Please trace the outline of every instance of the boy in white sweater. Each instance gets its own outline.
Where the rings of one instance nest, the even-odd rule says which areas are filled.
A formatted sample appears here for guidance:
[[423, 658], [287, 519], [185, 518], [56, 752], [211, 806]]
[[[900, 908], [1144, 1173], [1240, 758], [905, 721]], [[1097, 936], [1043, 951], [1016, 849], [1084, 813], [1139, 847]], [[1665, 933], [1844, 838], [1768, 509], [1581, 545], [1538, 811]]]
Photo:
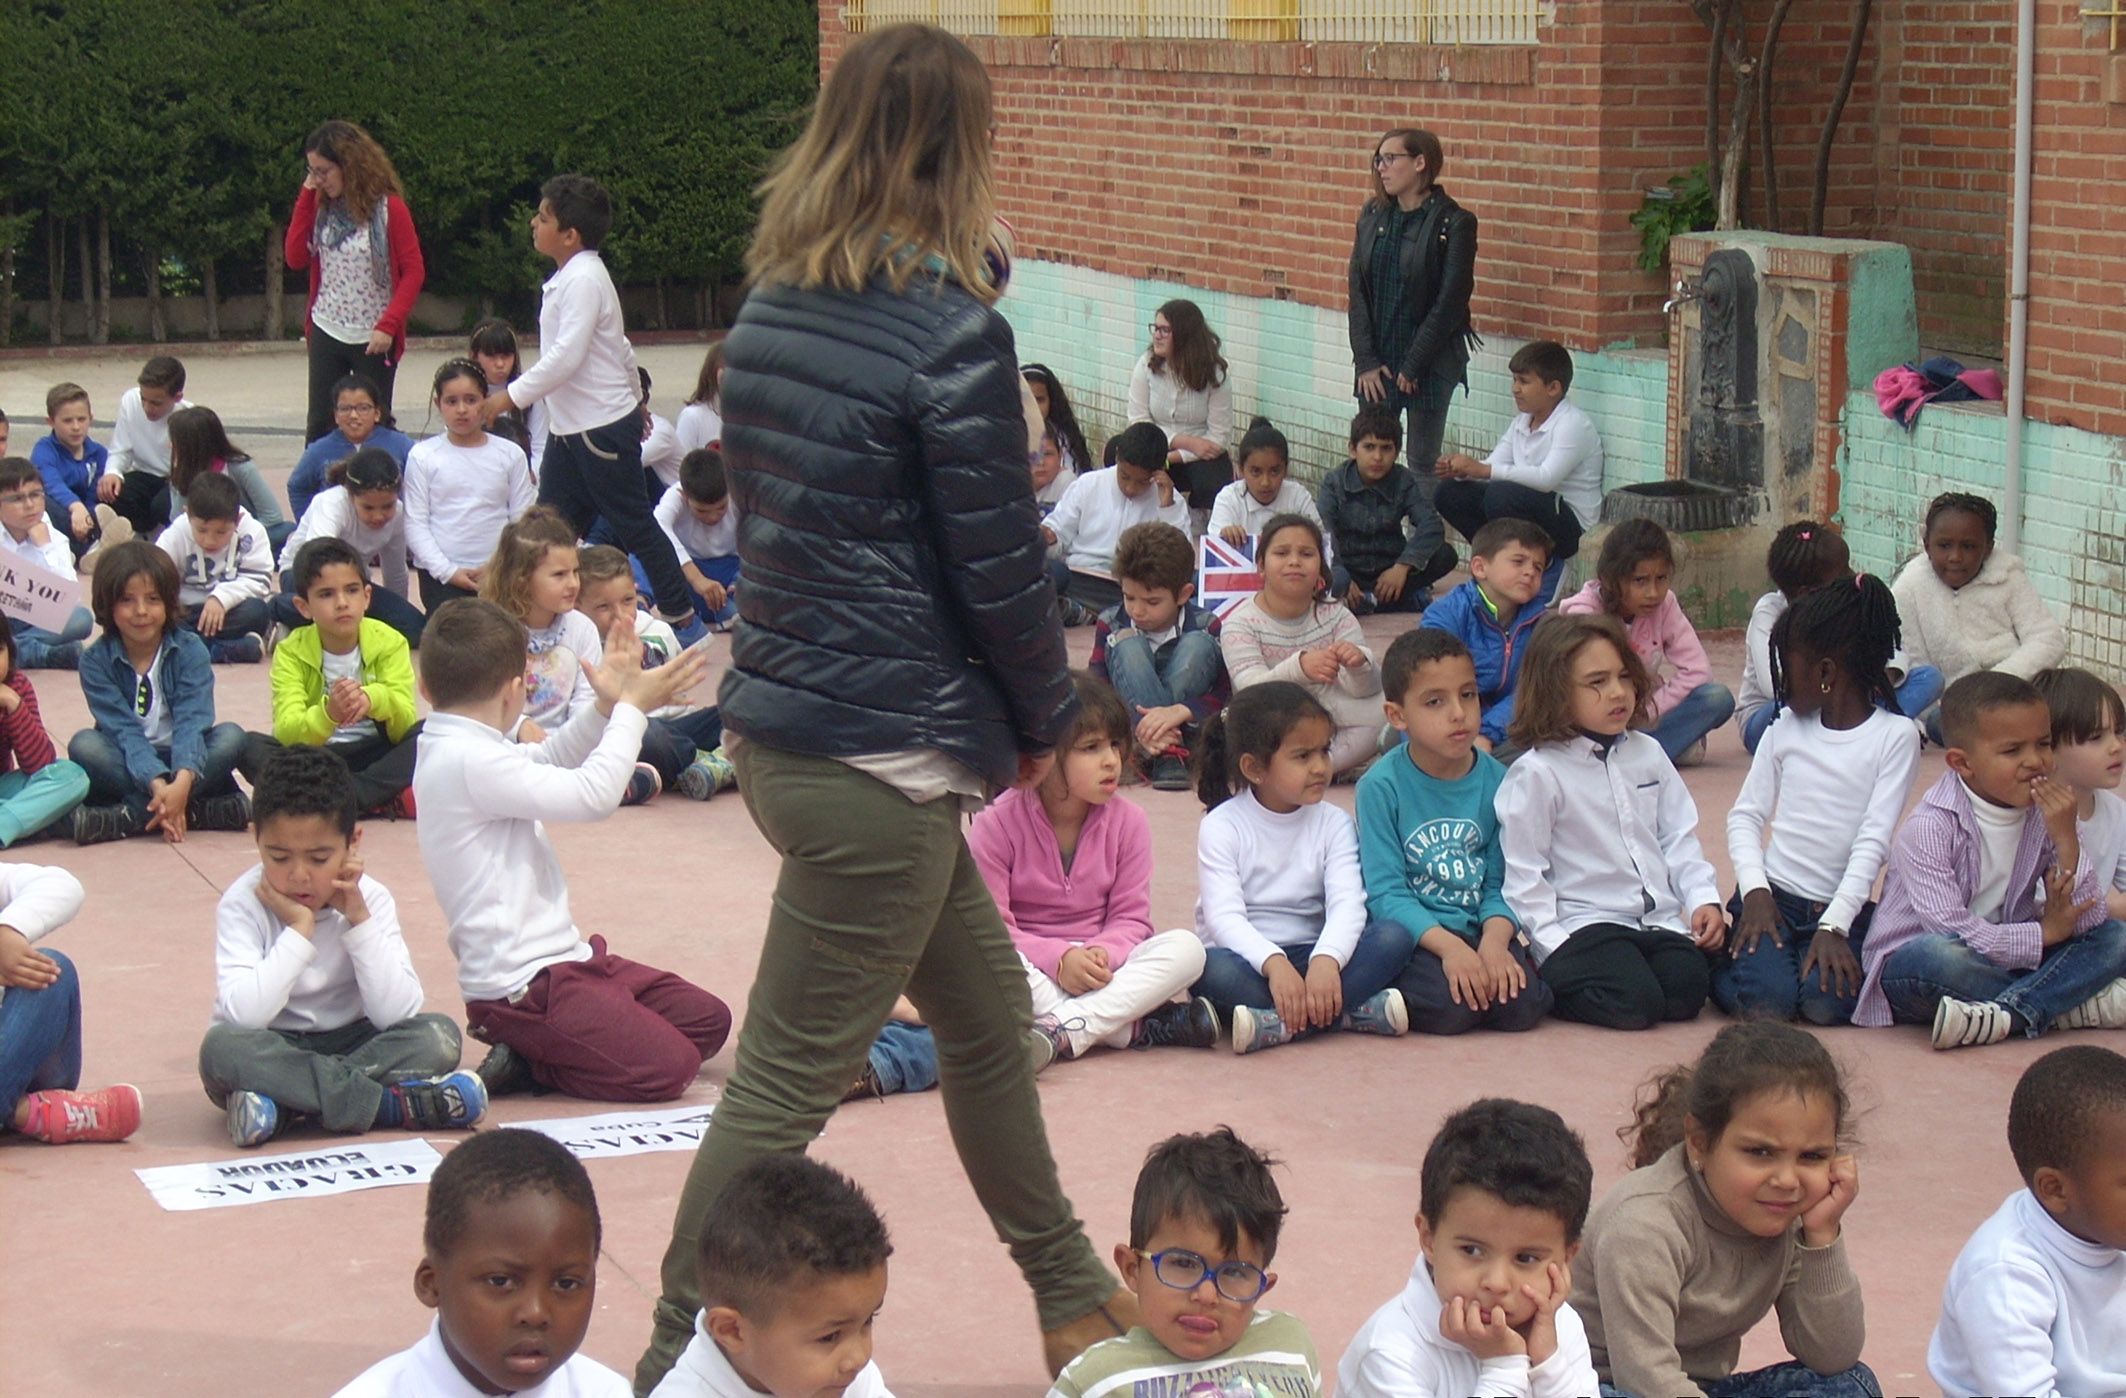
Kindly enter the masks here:
[[2126, 1159], [2126, 1058], [2104, 1047], [2077, 1046], [2049, 1052], [2026, 1069], [2010, 1101], [2008, 1129], [2009, 1146], [2027, 1187], [2016, 1193], [1971, 1237], [1950, 1272], [1927, 1360], [1932, 1379], [1948, 1394], [2084, 1395], [2126, 1393], [2126, 1190], [2120, 1186], [2120, 1162]]
[[208, 1097], [225, 1112], [230, 1139], [240, 1147], [259, 1147], [299, 1117], [316, 1119], [328, 1132], [361, 1132], [380, 1126], [418, 1130], [467, 1128], [483, 1116], [487, 1096], [477, 1076], [457, 1070], [463, 1040], [449, 1016], [422, 1013], [424, 994], [387, 888], [366, 874], [360, 854], [355, 783], [342, 758], [322, 746], [279, 749], [260, 772], [251, 801], [261, 863], [231, 883], [217, 907], [216, 992], [212, 1023], [200, 1048], [199, 1071]]
[[171, 468], [169, 418], [185, 401], [186, 370], [182, 362], [173, 356], [157, 355], [146, 361], [137, 377], [136, 386], [124, 392], [115, 418], [106, 473], [99, 490], [107, 503], [142, 535], [170, 523], [170, 495], [167, 483]]
[[1079, 475], [1041, 526], [1043, 539], [1054, 550], [1049, 568], [1059, 596], [1099, 613], [1120, 604], [1121, 590], [1111, 575], [1114, 552], [1122, 532], [1132, 525], [1158, 520], [1189, 531], [1189, 512], [1166, 469], [1167, 437], [1155, 424], [1143, 422], [1129, 426], [1113, 440], [1114, 466]]
[[258, 663], [264, 656], [263, 638], [273, 623], [268, 601], [272, 583], [272, 551], [266, 529], [241, 506], [237, 482], [223, 473], [209, 473], [196, 480], [185, 501], [185, 512], [160, 535], [157, 545], [177, 563], [185, 625], [204, 638], [214, 663]]
[[1567, 1301], [1572, 1286], [1571, 1267], [1590, 1206], [1592, 1170], [1583, 1142], [1553, 1110], [1494, 1097], [1474, 1103], [1448, 1116], [1426, 1152], [1421, 1170], [1418, 1228], [1420, 1254], [1404, 1292], [1378, 1309], [1350, 1343], [1337, 1370], [1339, 1398], [1433, 1398], [1464, 1394], [1510, 1395], [1514, 1398], [1576, 1398], [1601, 1392], [1582, 1322]]
[[696, 649], [646, 670], [632, 623], [612, 627], [599, 665], [583, 662], [597, 697], [539, 744], [513, 743], [508, 736], [524, 710], [527, 633], [523, 624], [491, 602], [459, 598], [438, 609], [425, 631], [420, 660], [420, 690], [435, 710], [425, 723], [414, 780], [420, 848], [446, 922], [472, 1035], [494, 1046], [479, 1071], [492, 1094], [539, 1086], [594, 1100], [632, 1102], [676, 1099], [729, 1034], [730, 1012], [720, 1000], [677, 976], [608, 953], [602, 936], [585, 940], [573, 920], [562, 870], [540, 822], [601, 820], [617, 809], [640, 752], [648, 712], [700, 680], [707, 661]]
[[[11, 554], [65, 579], [77, 576], [72, 552], [65, 536], [53, 528], [47, 512], [44, 482], [36, 467], [25, 458], [4, 456], [4, 439], [0, 439], [0, 560]], [[77, 606], [63, 629], [56, 632], [16, 619], [8, 619], [16, 644], [17, 663], [24, 668], [78, 669], [83, 641], [90, 635], [94, 623], [88, 606]]]

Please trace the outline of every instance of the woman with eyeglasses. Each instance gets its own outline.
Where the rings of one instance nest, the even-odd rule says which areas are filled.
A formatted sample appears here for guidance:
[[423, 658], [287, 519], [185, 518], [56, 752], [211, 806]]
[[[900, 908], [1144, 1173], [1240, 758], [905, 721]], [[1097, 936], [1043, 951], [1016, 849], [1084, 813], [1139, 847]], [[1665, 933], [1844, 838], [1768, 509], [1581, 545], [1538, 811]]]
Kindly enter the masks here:
[[293, 518], [300, 523], [317, 495], [326, 489], [328, 469], [365, 447], [377, 447], [389, 453], [402, 470], [414, 443], [411, 437], [384, 423], [378, 386], [362, 375], [349, 373], [332, 385], [333, 430], [311, 442], [304, 450], [286, 485]]
[[283, 243], [287, 267], [310, 272], [305, 324], [309, 363], [306, 443], [323, 437], [335, 426], [333, 387], [344, 374], [361, 373], [375, 385], [383, 423], [391, 424], [394, 375], [404, 351], [407, 320], [425, 280], [425, 262], [398, 175], [386, 153], [362, 127], [342, 120], [327, 120], [308, 136], [304, 149], [306, 173]]
[[1378, 142], [1372, 159], [1373, 194], [1358, 217], [1349, 273], [1348, 325], [1359, 401], [1406, 415], [1405, 459], [1429, 506], [1436, 481], [1433, 468], [1441, 452], [1448, 409], [1456, 386], [1466, 387], [1470, 352], [1481, 344], [1469, 317], [1478, 239], [1478, 218], [1461, 207], [1437, 182], [1444, 159], [1440, 140], [1429, 131], [1405, 128], [1388, 131]]
[[1158, 307], [1148, 327], [1151, 342], [1132, 372], [1128, 398], [1130, 422], [1154, 422], [1169, 438], [1169, 474], [1189, 498], [1194, 532], [1200, 534], [1218, 492], [1237, 478], [1227, 447], [1232, 431], [1231, 396], [1221, 338], [1210, 329], [1200, 308], [1190, 300], [1176, 298]]

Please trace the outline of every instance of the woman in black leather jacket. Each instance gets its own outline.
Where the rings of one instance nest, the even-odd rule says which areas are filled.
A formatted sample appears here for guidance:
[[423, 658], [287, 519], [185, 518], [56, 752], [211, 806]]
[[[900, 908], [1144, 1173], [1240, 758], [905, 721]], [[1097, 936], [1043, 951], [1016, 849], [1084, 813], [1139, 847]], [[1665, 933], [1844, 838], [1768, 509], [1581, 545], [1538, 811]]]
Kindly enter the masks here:
[[726, 343], [723, 442], [745, 575], [731, 665], [719, 698], [748, 811], [783, 863], [733, 1071], [680, 1199], [651, 1348], [636, 1371], [637, 1391], [648, 1391], [694, 1332], [696, 1239], [710, 1204], [733, 1173], [765, 1152], [804, 1149], [866, 1066], [868, 1049], [904, 989], [934, 1031], [947, 1116], [972, 1185], [1034, 1292], [1051, 1369], [1135, 1321], [1135, 1304], [1095, 1255], [1059, 1186], [1035, 1090], [1026, 973], [961, 834], [962, 811], [996, 788], [1040, 779], [1075, 711], [1055, 595], [1046, 577], [1013, 335], [991, 305], [1001, 288], [996, 264], [985, 264], [993, 216], [990, 83], [973, 53], [940, 28], [899, 24], [857, 38], [832, 71], [808, 128], [763, 186], [763, 211], [748, 263], [754, 286]]

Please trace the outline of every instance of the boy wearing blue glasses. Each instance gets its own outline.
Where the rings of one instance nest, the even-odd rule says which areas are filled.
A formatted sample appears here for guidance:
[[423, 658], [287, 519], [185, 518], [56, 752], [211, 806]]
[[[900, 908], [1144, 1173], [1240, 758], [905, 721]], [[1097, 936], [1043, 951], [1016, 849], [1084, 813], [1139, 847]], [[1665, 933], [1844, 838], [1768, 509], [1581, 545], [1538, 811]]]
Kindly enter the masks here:
[[1287, 1210], [1271, 1173], [1272, 1161], [1223, 1127], [1209, 1134], [1173, 1136], [1150, 1151], [1135, 1187], [1129, 1244], [1116, 1247], [1115, 1259], [1124, 1282], [1138, 1298], [1142, 1322], [1125, 1335], [1094, 1345], [1062, 1372], [1048, 1398], [1081, 1398], [1123, 1392], [1314, 1394], [1320, 1390], [1320, 1364], [1304, 1327], [1291, 1315], [1256, 1307], [1277, 1279], [1268, 1269]]

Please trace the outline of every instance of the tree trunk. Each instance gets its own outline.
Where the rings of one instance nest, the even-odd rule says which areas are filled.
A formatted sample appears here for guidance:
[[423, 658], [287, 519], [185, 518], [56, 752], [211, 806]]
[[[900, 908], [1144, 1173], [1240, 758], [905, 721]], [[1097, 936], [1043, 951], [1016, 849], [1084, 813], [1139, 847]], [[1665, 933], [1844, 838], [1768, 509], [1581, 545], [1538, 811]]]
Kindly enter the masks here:
[[1736, 73], [1735, 99], [1722, 157], [1718, 190], [1716, 229], [1726, 231], [1739, 228], [1743, 170], [1748, 147], [1748, 134], [1756, 93], [1756, 74], [1753, 62], [1745, 60]]
[[142, 255], [145, 275], [145, 294], [148, 324], [148, 334], [151, 341], [161, 343], [167, 339], [167, 327], [160, 269], [161, 251], [152, 245], [143, 249]]
[[1842, 113], [1851, 95], [1871, 20], [1873, 0], [1855, 0], [1854, 16], [1847, 50], [1837, 89], [1826, 119], [1817, 147], [1808, 231], [1815, 236], [1823, 236], [1831, 156]]
[[216, 259], [210, 255], [203, 262], [201, 269], [205, 336], [210, 341], [221, 340], [221, 330], [219, 316], [218, 276]]
[[668, 283], [666, 278], [660, 275], [654, 282], [655, 301], [654, 306], [654, 317], [657, 330], [667, 330], [671, 329], [668, 295]]
[[1707, 174], [1709, 179], [1718, 180], [1723, 168], [1720, 137], [1720, 89], [1725, 36], [1729, 15], [1724, 5], [1712, 17], [1706, 76], [1706, 123], [1705, 130]]
[[264, 310], [261, 339], [276, 341], [283, 337], [284, 329], [285, 262], [284, 257], [284, 228], [276, 221], [269, 225], [266, 236], [265, 255]]
[[47, 215], [48, 336], [50, 344], [57, 345], [63, 343], [64, 307], [64, 284], [66, 264], [66, 244], [63, 220], [56, 216]]
[[95, 319], [95, 293], [93, 267], [91, 256], [91, 240], [88, 217], [85, 215], [75, 220], [76, 250], [80, 269], [81, 303], [84, 309], [84, 328], [87, 335], [92, 339]]
[[11, 246], [0, 248], [0, 347], [11, 343], [12, 326], [15, 313], [16, 285], [16, 260], [15, 249]]
[[1778, 0], [1769, 19], [1758, 66], [1759, 121], [1761, 146], [1761, 179], [1763, 183], [1766, 215], [1765, 227], [1772, 231], [1780, 231], [1781, 217], [1775, 159], [1772, 74], [1776, 49], [1792, 0]]
[[109, 343], [111, 320], [112, 278], [111, 249], [108, 208], [100, 204], [96, 211], [97, 294], [94, 320], [91, 335], [92, 343], [100, 345]]

